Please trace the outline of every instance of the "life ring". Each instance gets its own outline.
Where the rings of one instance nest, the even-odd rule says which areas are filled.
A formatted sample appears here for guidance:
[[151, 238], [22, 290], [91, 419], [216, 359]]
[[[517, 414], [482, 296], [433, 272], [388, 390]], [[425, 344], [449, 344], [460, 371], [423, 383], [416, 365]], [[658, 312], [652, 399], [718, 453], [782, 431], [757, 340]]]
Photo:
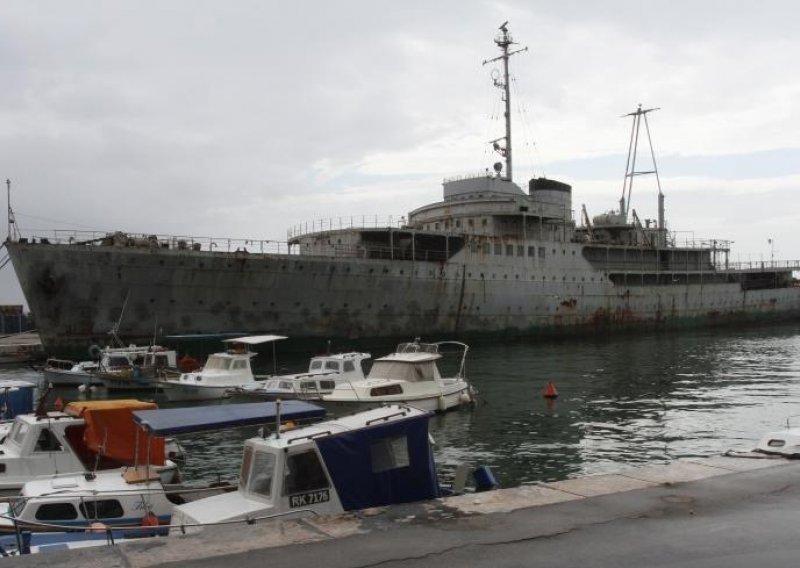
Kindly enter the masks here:
[[95, 344], [92, 344], [88, 349], [88, 351], [90, 358], [94, 360], [99, 359], [102, 353], [102, 349], [99, 345]]

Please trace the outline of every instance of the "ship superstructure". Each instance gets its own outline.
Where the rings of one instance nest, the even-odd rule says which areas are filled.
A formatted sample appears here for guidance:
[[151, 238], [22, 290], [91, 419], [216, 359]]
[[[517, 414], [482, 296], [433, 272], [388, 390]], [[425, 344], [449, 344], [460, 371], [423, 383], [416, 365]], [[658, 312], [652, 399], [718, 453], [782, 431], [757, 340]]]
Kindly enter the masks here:
[[628, 160], [619, 209], [590, 218], [584, 207], [580, 227], [574, 221], [571, 185], [541, 176], [529, 180], [524, 190], [513, 180], [508, 59], [518, 52], [504, 23], [495, 41], [502, 54], [487, 62], [502, 61], [503, 72], [495, 81], [505, 101], [505, 135], [490, 142], [500, 157], [492, 172], [445, 180], [442, 201], [415, 209], [404, 219], [386, 223], [337, 219], [290, 230], [287, 242], [105, 234], [58, 233], [21, 237], [11, 230], [6, 246], [47, 349], [81, 348], [99, 340], [117, 321], [127, 298], [127, 311], [118, 331], [131, 341], [152, 337], [154, 322], [166, 333], [276, 332], [295, 337], [368, 337], [500, 333], [514, 335], [593, 333], [637, 327], [666, 328], [790, 318], [800, 315], [800, 291], [792, 277], [800, 262], [771, 262], [735, 266], [729, 263], [729, 243], [722, 240], [679, 242], [666, 226], [663, 194], [658, 180], [658, 220], [640, 219], [630, 205], [633, 180], [641, 174], [657, 174], [653, 155], [653, 171], [637, 171], [637, 151], [643, 129], [649, 141], [648, 113], [653, 109], [634, 110]]

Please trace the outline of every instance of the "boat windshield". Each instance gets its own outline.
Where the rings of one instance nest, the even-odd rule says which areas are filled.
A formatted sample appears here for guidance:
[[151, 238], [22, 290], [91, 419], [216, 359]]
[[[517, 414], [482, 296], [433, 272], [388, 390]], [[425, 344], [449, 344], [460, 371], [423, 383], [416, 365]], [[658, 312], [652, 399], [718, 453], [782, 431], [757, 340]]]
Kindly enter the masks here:
[[250, 472], [248, 486], [248, 492], [269, 498], [271, 497], [272, 489], [272, 481], [274, 476], [275, 462], [275, 456], [271, 453], [263, 451], [255, 451]]
[[21, 446], [26, 436], [28, 429], [28, 424], [21, 422], [14, 422], [10, 432], [6, 439], [16, 445]]
[[10, 502], [10, 507], [13, 512], [13, 517], [20, 517], [22, 513], [26, 503], [26, 499], [22, 498], [14, 499]]
[[228, 358], [219, 357], [211, 355], [208, 359], [204, 367], [204, 370], [229, 370], [232, 360]]
[[130, 361], [127, 357], [121, 356], [114, 356], [108, 358], [106, 365], [109, 367], [125, 367], [130, 365]]
[[392, 379], [410, 382], [431, 381], [435, 379], [436, 373], [435, 374], [436, 367], [434, 361], [416, 362], [390, 361], [375, 361], [369, 373], [369, 378]]

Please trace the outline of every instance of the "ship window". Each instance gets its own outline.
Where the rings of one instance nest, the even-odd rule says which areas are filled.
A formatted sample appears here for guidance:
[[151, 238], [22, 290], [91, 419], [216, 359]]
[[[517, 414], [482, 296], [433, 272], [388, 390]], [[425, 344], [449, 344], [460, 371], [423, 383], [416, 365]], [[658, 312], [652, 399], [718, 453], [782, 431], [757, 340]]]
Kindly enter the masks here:
[[378, 473], [404, 467], [408, 467], [410, 463], [407, 438], [404, 436], [396, 436], [398, 437], [385, 438], [372, 443], [370, 448], [372, 467], [373, 473]]
[[41, 431], [36, 443], [34, 450], [36, 452], [49, 452], [62, 451], [62, 446], [56, 437], [49, 428]]
[[494, 245], [494, 254], [497, 255], [502, 255], [502, 245], [498, 243]]
[[330, 484], [316, 451], [312, 450], [310, 451], [288, 455], [286, 461], [284, 487], [284, 494], [288, 495], [328, 488]]
[[437, 223], [435, 223], [435, 230], [439, 230], [440, 229], [440, 225], [437, 221]]
[[455, 222], [455, 226], [456, 228], [460, 228], [461, 226], [461, 222], [460, 220], [456, 220]]
[[483, 218], [482, 221], [482, 226], [486, 227], [488, 223], [488, 220], [485, 218]]
[[49, 521], [72, 520], [78, 518], [78, 513], [74, 506], [70, 503], [50, 503], [39, 506], [35, 514], [35, 519], [42, 521]]
[[275, 456], [271, 453], [260, 451], [256, 451], [253, 456], [251, 471], [249, 478], [248, 490], [252, 493], [267, 497], [271, 497], [272, 482], [275, 465]]
[[81, 512], [86, 519], [99, 519], [118, 518], [123, 517], [124, 513], [123, 507], [119, 501], [115, 499], [109, 499], [105, 500], [89, 501], [82, 502], [79, 506]]
[[[317, 390], [317, 385], [315, 381], [302, 381], [301, 384], [301, 389], [304, 390]], [[290, 388], [290, 385], [286, 382], [286, 386]]]
[[474, 225], [473, 219], [469, 218], [467, 222], [469, 227], [473, 227]]
[[517, 256], [522, 257], [525, 255], [524, 250], [524, 246], [522, 245], [517, 245]]
[[538, 256], [540, 259], [544, 259], [546, 255], [545, 254], [546, 252], [544, 247], [539, 247], [538, 252]]
[[529, 246], [528, 249], [528, 256], [532, 258], [535, 257], [535, 247], [533, 246]]
[[248, 366], [247, 365], [245, 360], [236, 360], [238, 361], [233, 361], [232, 369], [244, 369]]
[[319, 388], [322, 390], [334, 390], [336, 385], [335, 381], [331, 381], [321, 380], [319, 382]]
[[509, 256], [513, 256], [514, 252], [513, 249], [513, 245], [508, 244], [507, 246], [506, 244], [506, 255]]
[[355, 366], [353, 361], [345, 361], [343, 367], [345, 372], [350, 372], [355, 370]]
[[449, 221], [445, 221], [444, 226], [445, 229], [449, 229], [450, 227], [450, 223]]
[[338, 371], [340, 370], [340, 366], [339, 362], [335, 361], [326, 361], [325, 364], [325, 369], [329, 369], [331, 370]]

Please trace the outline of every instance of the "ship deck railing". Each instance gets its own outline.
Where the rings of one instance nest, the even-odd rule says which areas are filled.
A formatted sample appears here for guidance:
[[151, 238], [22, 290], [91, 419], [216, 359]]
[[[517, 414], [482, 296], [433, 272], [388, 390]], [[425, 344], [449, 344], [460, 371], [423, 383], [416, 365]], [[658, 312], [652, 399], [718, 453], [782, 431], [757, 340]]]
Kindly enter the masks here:
[[286, 241], [255, 239], [146, 234], [119, 232], [82, 231], [76, 230], [52, 230], [50, 231], [35, 231], [28, 236], [19, 238], [20, 242], [47, 244], [116, 247], [154, 248], [176, 250], [237, 253], [248, 254], [295, 254]]
[[748, 272], [752, 273], [776, 271], [796, 271], [800, 272], [800, 260], [770, 260], [768, 261], [753, 261], [730, 263], [726, 266], [718, 266], [716, 269], [722, 272]]
[[359, 216], [331, 217], [318, 219], [296, 225], [287, 230], [287, 236], [289, 240], [306, 235], [346, 229], [364, 229], [401, 228], [406, 225], [406, 217], [402, 215], [391, 215], [387, 216], [373, 215], [363, 215]]
[[694, 265], [682, 266], [675, 264], [667, 266], [657, 264], [649, 260], [638, 262], [634, 259], [629, 259], [625, 261], [608, 261], [593, 263], [597, 269], [612, 272], [634, 274], [651, 274], [655, 273], [672, 274], [687, 274], [720, 273], [725, 274], [800, 271], [800, 260], [785, 260], [742, 262], [724, 264], [720, 263], [700, 266]]

